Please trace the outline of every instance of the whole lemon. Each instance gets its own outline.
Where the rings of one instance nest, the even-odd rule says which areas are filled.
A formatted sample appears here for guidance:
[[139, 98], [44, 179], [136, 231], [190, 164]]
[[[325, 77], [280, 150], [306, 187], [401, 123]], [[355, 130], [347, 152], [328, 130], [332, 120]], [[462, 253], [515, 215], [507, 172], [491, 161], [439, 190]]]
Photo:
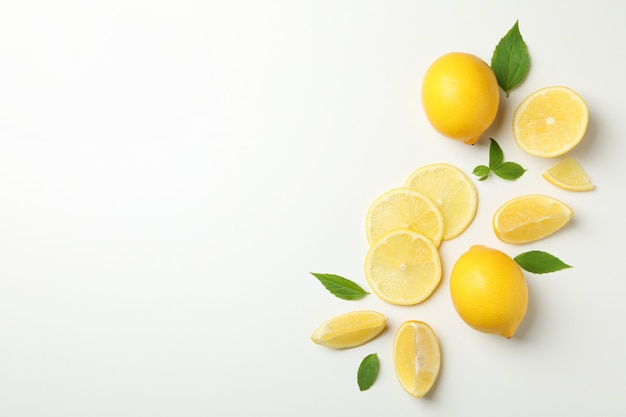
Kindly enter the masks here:
[[512, 337], [526, 313], [528, 300], [528, 288], [523, 274], [518, 264], [511, 258], [503, 252], [480, 245], [475, 245], [459, 257], [451, 272], [450, 285], [451, 296], [455, 309], [462, 319], [471, 327], [482, 332], [497, 334], [508, 338]]
[[433, 62], [426, 72], [423, 79], [421, 97], [424, 110], [430, 123], [438, 132], [444, 136], [470, 144], [476, 143], [482, 133], [491, 125], [495, 118], [498, 110], [500, 95], [499, 87], [494, 72], [483, 60], [472, 54], [457, 52], [453, 52], [442, 56]]

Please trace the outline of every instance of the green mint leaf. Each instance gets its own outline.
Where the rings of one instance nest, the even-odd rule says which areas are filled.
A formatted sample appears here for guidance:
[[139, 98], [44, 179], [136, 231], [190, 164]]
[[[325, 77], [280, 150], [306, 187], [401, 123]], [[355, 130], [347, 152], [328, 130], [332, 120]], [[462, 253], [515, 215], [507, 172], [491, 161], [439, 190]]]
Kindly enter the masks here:
[[529, 272], [537, 274], [549, 273], [572, 267], [553, 255], [543, 251], [533, 250], [517, 255], [514, 259], [520, 266], [520, 267]]
[[475, 167], [472, 173], [480, 178], [477, 180], [482, 181], [486, 180], [490, 172], [490, 170], [488, 166], [482, 165], [480, 165]]
[[368, 389], [372, 386], [376, 379], [378, 374], [379, 368], [379, 359], [376, 353], [373, 353], [366, 356], [362, 361], [358, 369], [357, 377], [357, 381], [360, 391], [364, 391]]
[[476, 166], [473, 171], [473, 174], [479, 177], [478, 180], [482, 181], [486, 180], [491, 172], [495, 174], [499, 177], [508, 180], [514, 180], [522, 176], [526, 170], [520, 165], [514, 162], [504, 162], [504, 154], [501, 148], [495, 139], [490, 138], [489, 161], [489, 166], [481, 165]]
[[501, 178], [508, 180], [513, 180], [517, 179], [523, 175], [526, 170], [520, 165], [514, 162], [504, 162], [499, 165], [493, 168], [492, 170], [495, 174]]
[[492, 169], [500, 165], [504, 162], [504, 155], [502, 150], [498, 143], [492, 138], [490, 138], [489, 162], [489, 168]]
[[314, 276], [322, 283], [327, 290], [337, 297], [346, 300], [357, 300], [362, 298], [369, 293], [352, 281], [337, 275], [332, 274], [310, 273]]
[[500, 41], [497, 45], [492, 56], [491, 63], [491, 67], [495, 74], [499, 85], [505, 92], [508, 98], [509, 92], [523, 81], [529, 71], [530, 61], [527, 46], [521, 35], [517, 20], [514, 25]]

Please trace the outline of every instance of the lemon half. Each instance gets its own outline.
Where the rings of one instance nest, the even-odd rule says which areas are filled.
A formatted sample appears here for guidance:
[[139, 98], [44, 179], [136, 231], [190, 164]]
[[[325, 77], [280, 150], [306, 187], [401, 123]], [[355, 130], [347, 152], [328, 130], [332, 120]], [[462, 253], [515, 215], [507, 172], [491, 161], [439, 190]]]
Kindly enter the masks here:
[[518, 146], [527, 153], [541, 157], [555, 157], [564, 154], [574, 148], [583, 138], [586, 132], [589, 116], [587, 105], [581, 96], [572, 89], [562, 86], [552, 86], [543, 88], [532, 93], [522, 101], [514, 113], [513, 122], [513, 131], [515, 140]]

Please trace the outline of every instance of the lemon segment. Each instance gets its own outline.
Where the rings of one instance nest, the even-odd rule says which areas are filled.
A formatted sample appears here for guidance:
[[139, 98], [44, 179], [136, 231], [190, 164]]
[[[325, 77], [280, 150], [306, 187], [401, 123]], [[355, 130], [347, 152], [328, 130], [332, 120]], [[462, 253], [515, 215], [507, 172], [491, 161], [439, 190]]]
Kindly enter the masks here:
[[380, 196], [371, 204], [366, 217], [366, 231], [368, 242], [371, 244], [383, 235], [397, 229], [407, 229], [426, 234], [438, 246], [442, 240], [444, 226], [442, 214], [434, 203], [422, 193], [412, 189], [402, 187], [393, 189]]
[[379, 296], [382, 300], [394, 305], [413, 305], [423, 301], [430, 296], [437, 287], [441, 279], [442, 271], [440, 256], [437, 248], [430, 238], [420, 233], [409, 230], [399, 229], [386, 234], [373, 243], [366, 256], [365, 265], [365, 274], [367, 281], [373, 292]]
[[317, 328], [311, 336], [311, 340], [316, 344], [335, 349], [346, 349], [362, 345], [370, 341], [376, 337], [385, 329], [387, 320], [385, 316], [378, 312], [365, 310], [345, 313], [334, 317], [325, 322]]
[[493, 226], [496, 236], [505, 243], [520, 244], [529, 243], [551, 235], [568, 223], [573, 216], [573, 210], [564, 203], [554, 198], [537, 194], [519, 196], [506, 202], [496, 210], [493, 219]]
[[452, 270], [450, 278], [450, 292], [454, 307], [461, 318], [471, 327], [482, 332], [499, 335], [508, 338], [513, 336], [526, 313], [528, 301], [528, 291], [526, 282], [521, 269], [515, 261], [503, 252], [480, 245], [475, 245], [459, 257]]
[[547, 181], [560, 188], [570, 191], [586, 191], [593, 190], [594, 186], [590, 179], [577, 160], [571, 157], [567, 157], [543, 173], [542, 175]]
[[421, 99], [426, 116], [432, 126], [443, 136], [470, 144], [475, 143], [483, 132], [491, 125], [497, 114], [500, 96], [500, 92], [496, 77], [490, 66], [478, 57], [469, 53], [453, 52], [437, 58], [427, 70], [422, 81]]
[[435, 163], [418, 168], [406, 180], [405, 187], [414, 189], [422, 193], [432, 200], [442, 214], [444, 226], [442, 240], [449, 240], [458, 236], [468, 227], [474, 218], [477, 210], [478, 198], [475, 186], [465, 173], [453, 165], [442, 163]]
[[513, 131], [515, 140], [518, 146], [527, 153], [541, 157], [554, 157], [565, 154], [577, 145], [585, 135], [588, 123], [589, 115], [587, 105], [580, 95], [570, 88], [561, 86], [542, 88], [532, 93], [522, 101], [514, 113], [513, 122]]
[[396, 375], [401, 385], [407, 393], [415, 397], [422, 397], [430, 391], [437, 379], [441, 364], [441, 354], [438, 340], [435, 333], [429, 325], [423, 322], [415, 320], [408, 320], [401, 325], [395, 335], [393, 346], [393, 362]]

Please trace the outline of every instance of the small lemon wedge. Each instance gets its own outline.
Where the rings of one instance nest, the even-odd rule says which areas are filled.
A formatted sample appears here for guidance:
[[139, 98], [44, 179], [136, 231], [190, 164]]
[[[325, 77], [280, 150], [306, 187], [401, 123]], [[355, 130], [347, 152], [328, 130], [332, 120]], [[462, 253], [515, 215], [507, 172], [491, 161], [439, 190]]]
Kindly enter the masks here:
[[370, 341], [376, 337], [385, 329], [387, 318], [379, 312], [365, 310], [345, 313], [334, 317], [325, 322], [317, 328], [311, 336], [311, 340], [315, 343], [327, 347], [335, 349], [346, 349], [362, 345]]
[[593, 190], [594, 186], [590, 179], [577, 160], [571, 157], [567, 157], [543, 173], [542, 175], [547, 181], [560, 188], [570, 191], [586, 191]]

